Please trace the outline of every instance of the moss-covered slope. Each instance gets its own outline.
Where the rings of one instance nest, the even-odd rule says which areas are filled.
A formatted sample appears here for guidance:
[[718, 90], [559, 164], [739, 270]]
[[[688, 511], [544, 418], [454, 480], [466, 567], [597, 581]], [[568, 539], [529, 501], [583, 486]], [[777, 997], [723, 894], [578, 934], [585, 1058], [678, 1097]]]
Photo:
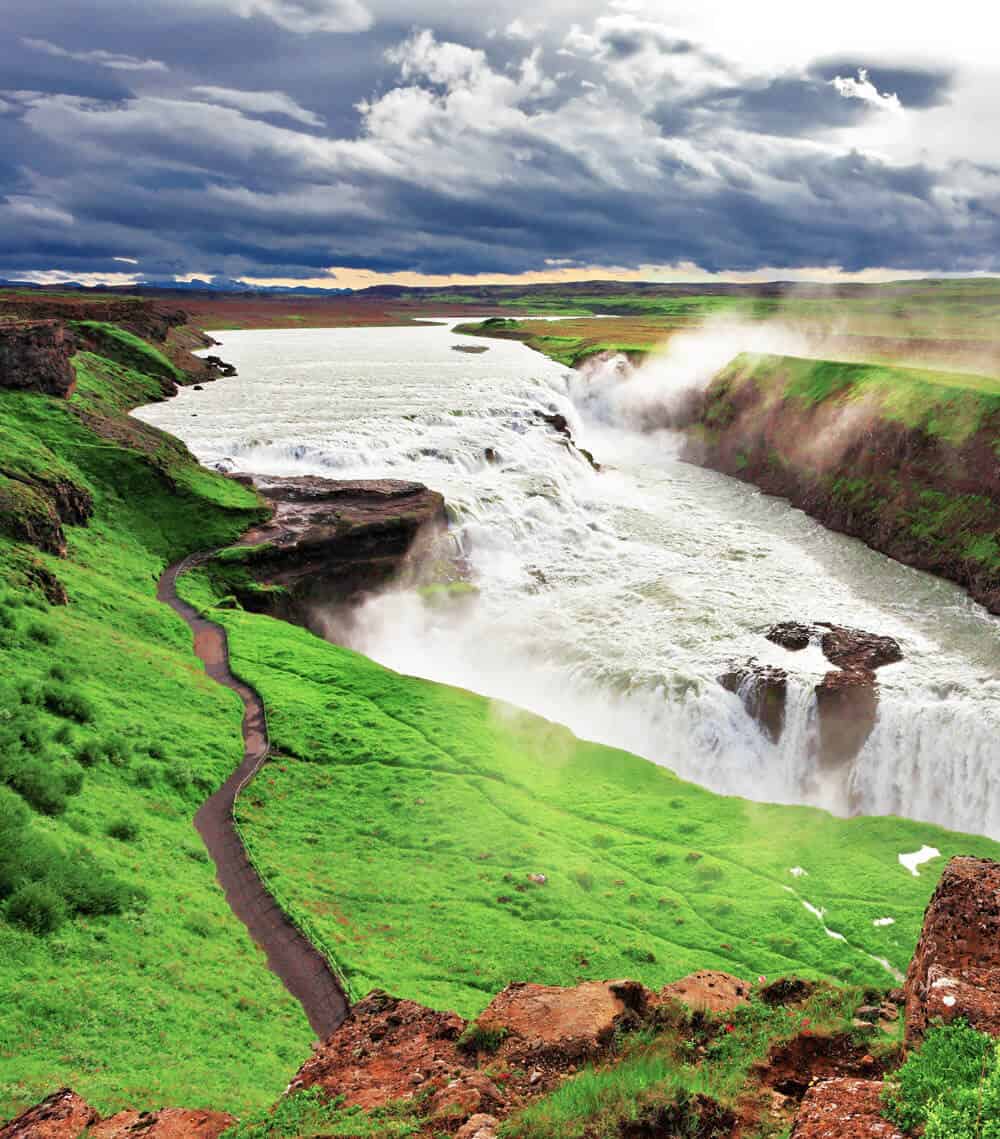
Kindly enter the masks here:
[[193, 549], [230, 540], [261, 514], [254, 494], [201, 468], [179, 442], [125, 416], [126, 408], [160, 397], [164, 372], [144, 370], [156, 350], [130, 339], [126, 355], [77, 354], [77, 392], [69, 401], [27, 392], [0, 391], [0, 963], [0, 1117], [5, 1117], [63, 1084], [72, 1085], [103, 1111], [134, 1104], [212, 1105], [240, 1110], [272, 1101], [306, 1050], [311, 1034], [300, 1008], [285, 992], [228, 908], [191, 820], [198, 805], [229, 773], [241, 757], [239, 700], [206, 678], [192, 654], [188, 628], [155, 598], [156, 580], [166, 562]]
[[780, 356], [741, 355], [717, 376], [707, 393], [699, 424], [693, 429], [689, 457], [785, 497], [833, 529], [846, 532], [901, 561], [959, 582], [993, 612], [1000, 612], [1000, 381], [988, 377]]

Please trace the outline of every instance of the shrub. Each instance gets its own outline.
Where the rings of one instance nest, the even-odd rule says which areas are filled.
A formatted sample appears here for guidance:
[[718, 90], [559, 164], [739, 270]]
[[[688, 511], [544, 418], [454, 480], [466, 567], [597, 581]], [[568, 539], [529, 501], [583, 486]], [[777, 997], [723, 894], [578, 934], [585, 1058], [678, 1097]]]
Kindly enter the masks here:
[[27, 636], [32, 640], [39, 644], [52, 646], [57, 643], [59, 639], [58, 633], [46, 625], [39, 622], [32, 622], [26, 629]]
[[145, 763], [140, 765], [134, 770], [133, 779], [136, 786], [144, 788], [150, 788], [154, 786], [159, 774], [159, 766], [154, 763]]
[[19, 888], [11, 897], [7, 906], [7, 919], [39, 936], [45, 936], [52, 933], [60, 927], [66, 916], [66, 907], [62, 897], [50, 886], [44, 882], [33, 882]]
[[67, 794], [64, 779], [48, 765], [36, 759], [30, 759], [8, 777], [8, 783], [29, 803], [40, 813], [52, 816], [63, 813], [67, 805]]
[[140, 830], [138, 825], [134, 820], [120, 818], [109, 823], [105, 832], [111, 837], [123, 842], [134, 842], [139, 836]]
[[112, 914], [121, 912], [142, 903], [148, 896], [144, 890], [128, 885], [100, 867], [86, 850], [76, 851], [74, 858], [62, 867], [60, 886], [67, 903], [75, 912], [91, 915]]
[[59, 777], [62, 781], [64, 793], [68, 796], [74, 796], [80, 794], [83, 785], [84, 775], [82, 771], [78, 769], [64, 769], [59, 772]]
[[91, 702], [83, 695], [68, 685], [60, 683], [49, 683], [43, 690], [42, 698], [46, 710], [55, 715], [84, 724], [94, 720], [94, 711]]
[[98, 739], [92, 737], [83, 741], [77, 749], [75, 755], [76, 761], [83, 766], [88, 768], [96, 766], [104, 756], [103, 746]]
[[912, 1053], [900, 1070], [887, 1080], [884, 1095], [887, 1116], [903, 1130], [908, 1132], [926, 1126], [925, 1139], [1000, 1139], [1000, 1046], [989, 1036], [973, 1029], [963, 1020], [952, 1024], [931, 1029], [919, 1051]]
[[113, 766], [124, 768], [129, 766], [132, 756], [132, 750], [129, 741], [120, 735], [110, 735], [104, 742], [103, 750], [104, 756]]

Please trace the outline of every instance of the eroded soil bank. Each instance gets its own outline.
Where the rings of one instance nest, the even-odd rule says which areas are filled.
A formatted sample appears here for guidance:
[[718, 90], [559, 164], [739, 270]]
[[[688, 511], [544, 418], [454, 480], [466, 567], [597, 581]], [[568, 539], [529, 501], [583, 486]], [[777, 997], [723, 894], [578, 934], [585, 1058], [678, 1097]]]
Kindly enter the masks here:
[[957, 582], [992, 613], [1000, 613], [1000, 460], [996, 449], [1000, 435], [1000, 396], [988, 389], [948, 383], [949, 375], [788, 357], [742, 355], [719, 374], [707, 390], [697, 423], [690, 430], [684, 457], [784, 497], [831, 529], [854, 536], [898, 561]]

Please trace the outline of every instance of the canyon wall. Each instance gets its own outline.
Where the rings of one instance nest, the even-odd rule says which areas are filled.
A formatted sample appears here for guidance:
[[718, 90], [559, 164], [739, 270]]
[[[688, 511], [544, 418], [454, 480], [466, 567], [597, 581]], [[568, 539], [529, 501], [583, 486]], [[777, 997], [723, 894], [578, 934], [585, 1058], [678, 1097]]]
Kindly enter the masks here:
[[683, 457], [758, 486], [766, 493], [784, 497], [828, 527], [853, 536], [901, 562], [956, 581], [993, 613], [1000, 613], [1000, 395], [991, 381], [973, 376], [779, 356], [743, 354], [722, 370], [706, 391], [697, 421], [689, 430]]

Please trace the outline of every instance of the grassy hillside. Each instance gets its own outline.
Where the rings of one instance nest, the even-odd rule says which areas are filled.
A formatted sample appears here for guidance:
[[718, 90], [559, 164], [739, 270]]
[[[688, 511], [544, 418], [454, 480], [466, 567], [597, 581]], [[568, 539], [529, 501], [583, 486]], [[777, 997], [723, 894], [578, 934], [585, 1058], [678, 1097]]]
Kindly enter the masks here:
[[[243, 798], [241, 820], [252, 848], [287, 900], [323, 932], [361, 993], [376, 985], [425, 1003], [474, 1016], [500, 987], [517, 978], [559, 983], [627, 975], [656, 987], [698, 968], [720, 968], [748, 977], [790, 973], [891, 987], [894, 978], [874, 957], [906, 969], [927, 900], [947, 856], [964, 851], [996, 857], [998, 844], [899, 819], [838, 820], [818, 810], [763, 805], [711, 794], [636, 756], [577, 740], [565, 729], [469, 693], [398, 675], [356, 655], [266, 617], [216, 610], [230, 635], [235, 668], [263, 693], [280, 756], [269, 763]], [[927, 843], [944, 855], [914, 879], [898, 862], [898, 855]], [[209, 601], [207, 578], [187, 581], [189, 596], [203, 605]], [[826, 912], [820, 921], [805, 903]]]
[[[70, 401], [0, 390], [0, 634], [4, 663], [0, 697], [0, 1119], [66, 1083], [106, 1112], [118, 1106], [161, 1102], [246, 1109], [272, 1101], [308, 1049], [311, 1033], [298, 1005], [285, 993], [226, 904], [191, 819], [200, 802], [222, 781], [241, 756], [239, 700], [206, 679], [192, 654], [187, 627], [154, 598], [158, 573], [168, 561], [199, 546], [228, 541], [259, 515], [258, 502], [248, 491], [199, 467], [179, 442], [123, 416], [124, 408], [160, 397], [160, 377], [142, 370], [145, 345], [105, 329], [105, 339], [120, 361], [90, 353], [77, 355], [78, 391]], [[58, 526], [54, 497], [58, 491], [94, 506], [88, 525], [64, 525], [66, 557], [53, 556], [11, 536], [20, 532], [15, 514], [27, 506]]]

